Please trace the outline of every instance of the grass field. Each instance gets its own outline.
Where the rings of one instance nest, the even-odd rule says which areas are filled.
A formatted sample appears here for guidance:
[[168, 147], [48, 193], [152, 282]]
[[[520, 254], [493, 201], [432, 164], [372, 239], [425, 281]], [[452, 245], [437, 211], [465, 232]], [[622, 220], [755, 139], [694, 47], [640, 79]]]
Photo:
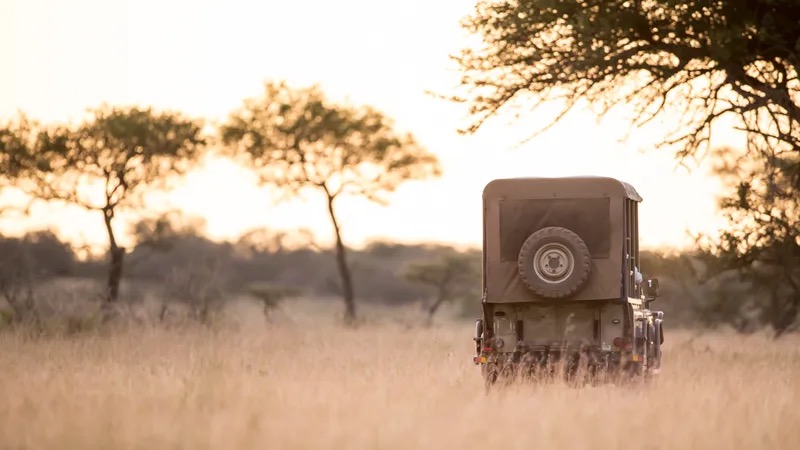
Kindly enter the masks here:
[[167, 329], [137, 328], [31, 340], [18, 333], [0, 334], [0, 449], [236, 449], [403, 449], [407, 448], [480, 449], [788, 449], [800, 447], [800, 339], [794, 335], [774, 343], [768, 336], [743, 337], [724, 333], [694, 336], [687, 332], [672, 332], [667, 338], [664, 370], [659, 380], [650, 385], [625, 388], [610, 386], [575, 389], [562, 384], [512, 386], [486, 395], [478, 368], [472, 364], [471, 324], [451, 324], [428, 330], [407, 328], [397, 324], [367, 324], [356, 330], [344, 329], [326, 321], [307, 321], [290, 324], [210, 330], [194, 327]]

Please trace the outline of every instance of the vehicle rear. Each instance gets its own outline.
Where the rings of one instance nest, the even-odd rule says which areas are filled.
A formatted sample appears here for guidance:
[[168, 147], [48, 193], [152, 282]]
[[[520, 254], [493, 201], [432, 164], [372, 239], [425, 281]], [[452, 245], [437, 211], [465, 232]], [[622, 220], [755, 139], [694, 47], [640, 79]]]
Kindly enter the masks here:
[[[569, 371], [574, 371], [582, 367], [593, 372], [600, 368], [604, 370], [619, 368], [625, 350], [631, 350], [630, 341], [624, 338], [625, 309], [621, 304], [580, 302], [560, 304], [531, 302], [518, 304], [499, 304], [487, 305], [492, 319], [488, 322], [479, 321], [477, 336], [484, 335], [486, 339], [478, 339], [478, 363], [489, 363], [488, 369], [502, 372], [535, 376], [544, 370], [551, 371], [558, 365]], [[486, 331], [483, 323], [489, 324]]]
[[570, 373], [583, 366], [590, 371], [618, 369], [637, 361], [637, 320], [635, 311], [646, 306], [639, 302], [636, 281], [638, 254], [638, 202], [642, 200], [631, 186], [611, 178], [595, 177], [531, 178], [496, 180], [488, 184], [484, 191], [483, 292], [483, 318], [476, 323], [476, 363], [482, 365], [484, 374], [490, 382], [504, 373], [533, 375], [560, 363]]

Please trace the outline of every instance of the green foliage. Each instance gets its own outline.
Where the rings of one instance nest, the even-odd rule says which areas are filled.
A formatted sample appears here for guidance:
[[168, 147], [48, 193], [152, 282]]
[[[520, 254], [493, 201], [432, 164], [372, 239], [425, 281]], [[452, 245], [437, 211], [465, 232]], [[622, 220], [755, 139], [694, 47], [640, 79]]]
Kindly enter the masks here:
[[15, 322], [15, 313], [13, 309], [9, 308], [0, 308], [0, 324], [7, 326]]
[[9, 183], [16, 179], [19, 175], [22, 168], [22, 163], [26, 158], [29, 153], [29, 144], [33, 139], [34, 127], [37, 125], [31, 121], [24, 115], [20, 115], [16, 120], [12, 120], [0, 127], [0, 187]]
[[[732, 186], [726, 196], [721, 199], [720, 205], [731, 228], [725, 231], [716, 247], [725, 264], [750, 264], [758, 261], [790, 267], [800, 262], [800, 231], [797, 226], [800, 220], [800, 186], [796, 185], [787, 169], [770, 171], [760, 159], [726, 148], [718, 150], [716, 171]], [[776, 167], [798, 166], [800, 161], [789, 155], [777, 158], [768, 165]]]
[[138, 207], [139, 194], [159, 183], [164, 183], [173, 175], [183, 173], [198, 156], [204, 144], [200, 124], [172, 113], [156, 113], [149, 109], [102, 107], [93, 111], [89, 119], [78, 126], [53, 126], [45, 127], [22, 120], [23, 127], [7, 127], [1, 131], [12, 137], [6, 139], [11, 143], [1, 150], [21, 188], [37, 199], [69, 202], [93, 210], [112, 210], [118, 207]]
[[331, 197], [346, 194], [364, 196], [372, 200], [384, 202], [383, 194], [393, 191], [404, 181], [438, 175], [439, 167], [435, 156], [419, 146], [411, 135], [403, 135], [394, 131], [391, 121], [381, 113], [369, 107], [355, 107], [331, 104], [317, 87], [294, 89], [284, 83], [266, 83], [263, 97], [246, 99], [243, 107], [232, 114], [221, 130], [222, 139], [232, 155], [247, 162], [259, 173], [262, 182], [279, 186], [293, 195], [306, 188], [322, 189]]

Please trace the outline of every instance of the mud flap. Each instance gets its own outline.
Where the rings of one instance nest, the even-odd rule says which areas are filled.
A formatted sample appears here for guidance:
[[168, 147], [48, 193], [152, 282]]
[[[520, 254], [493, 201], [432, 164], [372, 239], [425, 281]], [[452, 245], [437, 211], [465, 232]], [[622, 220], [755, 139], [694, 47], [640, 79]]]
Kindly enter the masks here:
[[661, 361], [662, 355], [661, 345], [664, 341], [663, 335], [662, 320], [657, 318], [655, 321], [654, 327], [653, 345], [654, 349], [653, 362], [652, 366], [656, 369], [660, 369], [661, 365]]
[[476, 356], [480, 356], [482, 347], [482, 341], [484, 329], [484, 323], [483, 319], [477, 319], [475, 325], [475, 335], [472, 340], [475, 342], [476, 350]]

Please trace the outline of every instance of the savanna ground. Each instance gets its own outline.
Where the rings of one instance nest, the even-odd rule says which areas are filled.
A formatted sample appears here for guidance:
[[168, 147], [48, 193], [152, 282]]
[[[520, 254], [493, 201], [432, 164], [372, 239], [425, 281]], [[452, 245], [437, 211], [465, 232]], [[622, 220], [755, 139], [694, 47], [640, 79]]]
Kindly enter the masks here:
[[787, 449], [800, 447], [800, 337], [792, 335], [774, 342], [768, 335], [743, 336], [724, 332], [705, 334], [670, 330], [665, 345], [665, 368], [659, 380], [647, 385], [627, 387], [604, 386], [575, 389], [559, 382], [542, 385], [514, 385], [486, 394], [478, 368], [472, 364], [472, 323], [451, 321], [429, 329], [405, 327], [400, 313], [370, 317], [356, 330], [341, 328], [330, 317], [339, 307], [338, 303], [315, 312], [290, 303], [267, 325], [254, 308], [238, 326], [134, 326], [33, 338], [20, 331], [0, 334], [0, 449], [122, 449], [147, 448], [216, 449], [230, 448], [287, 449], [514, 448], [636, 449]]

